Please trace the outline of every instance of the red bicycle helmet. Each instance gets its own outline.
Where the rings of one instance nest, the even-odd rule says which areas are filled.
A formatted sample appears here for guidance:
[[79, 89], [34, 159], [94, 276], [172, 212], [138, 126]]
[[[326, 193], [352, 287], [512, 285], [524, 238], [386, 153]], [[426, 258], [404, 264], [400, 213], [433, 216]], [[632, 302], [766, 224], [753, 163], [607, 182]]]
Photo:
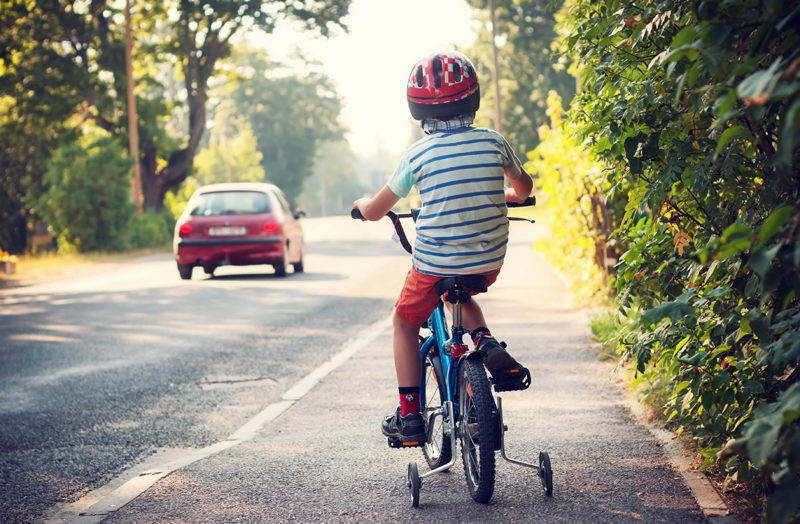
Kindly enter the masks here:
[[468, 58], [462, 54], [454, 51], [446, 51], [432, 54], [421, 59], [412, 67], [407, 86], [407, 98], [412, 117], [417, 120], [428, 118], [446, 119], [465, 114], [476, 112], [480, 104], [480, 95], [479, 82], [474, 67]]

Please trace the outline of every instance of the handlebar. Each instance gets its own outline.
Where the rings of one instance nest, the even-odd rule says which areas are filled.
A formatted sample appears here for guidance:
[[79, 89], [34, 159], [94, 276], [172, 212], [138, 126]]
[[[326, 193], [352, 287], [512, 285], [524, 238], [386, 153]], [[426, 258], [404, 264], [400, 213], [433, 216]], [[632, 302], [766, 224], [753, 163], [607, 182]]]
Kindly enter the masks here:
[[510, 202], [506, 204], [508, 208], [509, 207], [524, 207], [535, 206], [536, 204], [536, 200], [535, 196], [530, 196], [526, 198], [526, 200], [522, 203], [514, 203]]
[[[415, 209], [408, 213], [396, 213], [390, 210], [386, 214], [392, 222], [400, 242], [404, 249], [409, 253], [413, 252], [412, 247], [406, 235], [400, 219], [403, 218], [414, 218], [415, 221], [419, 210]], [[506, 203], [507, 207], [523, 207], [534, 206], [536, 202], [535, 196], [530, 196], [522, 203]], [[351, 208], [351, 218], [356, 219], [364, 219], [363, 215], [358, 208]], [[509, 220], [527, 221], [533, 223], [535, 220], [517, 217], [508, 217]]]

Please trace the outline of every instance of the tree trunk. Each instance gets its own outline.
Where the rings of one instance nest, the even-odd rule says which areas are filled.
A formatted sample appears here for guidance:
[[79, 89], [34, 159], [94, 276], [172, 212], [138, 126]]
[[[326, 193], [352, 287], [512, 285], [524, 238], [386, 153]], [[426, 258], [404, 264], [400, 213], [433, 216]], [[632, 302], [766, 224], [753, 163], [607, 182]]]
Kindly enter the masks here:
[[206, 90], [204, 86], [189, 97], [190, 129], [189, 146], [172, 152], [165, 167], [157, 172], [157, 160], [155, 146], [151, 141], [144, 147], [145, 153], [141, 160], [143, 205], [144, 209], [159, 212], [163, 209], [163, 202], [167, 191], [180, 185], [188, 176], [193, 166], [194, 157], [200, 144], [206, 123]]

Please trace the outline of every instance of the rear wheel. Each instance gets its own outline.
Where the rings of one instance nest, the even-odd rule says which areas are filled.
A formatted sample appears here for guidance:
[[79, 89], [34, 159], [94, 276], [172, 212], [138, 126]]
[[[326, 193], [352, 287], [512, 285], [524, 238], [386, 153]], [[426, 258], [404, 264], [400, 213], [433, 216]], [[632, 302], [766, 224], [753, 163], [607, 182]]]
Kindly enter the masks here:
[[279, 262], [272, 265], [275, 271], [275, 275], [279, 277], [285, 277], [287, 274], [287, 260], [286, 247], [284, 247], [282, 258]]
[[463, 461], [469, 493], [476, 502], [487, 503], [493, 494], [495, 478], [495, 459], [497, 418], [489, 382], [482, 362], [464, 358], [459, 365], [458, 375], [459, 431]]
[[304, 268], [302, 254], [300, 260], [296, 263], [292, 264], [294, 272], [297, 273], [302, 273], [304, 272]]
[[446, 399], [445, 380], [440, 359], [434, 348], [428, 354], [424, 363], [425, 389], [424, 410], [423, 414], [427, 436], [427, 441], [423, 447], [423, 453], [427, 462], [431, 469], [435, 469], [449, 463], [452, 457], [452, 449], [450, 437], [444, 433], [444, 419], [443, 404]]
[[190, 280], [192, 276], [193, 269], [193, 265], [187, 264], [182, 264], [178, 263], [177, 266], [179, 274], [181, 279], [186, 280]]

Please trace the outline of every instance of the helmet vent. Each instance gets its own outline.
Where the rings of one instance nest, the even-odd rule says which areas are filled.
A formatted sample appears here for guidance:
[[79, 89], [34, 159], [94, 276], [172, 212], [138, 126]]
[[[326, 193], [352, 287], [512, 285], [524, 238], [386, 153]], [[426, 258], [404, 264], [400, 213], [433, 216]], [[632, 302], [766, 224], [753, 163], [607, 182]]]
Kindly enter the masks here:
[[417, 87], [421, 87], [423, 86], [424, 78], [423, 70], [422, 66], [418, 66], [416, 73], [416, 81]]
[[434, 58], [432, 62], [433, 70], [434, 84], [437, 89], [442, 87], [441, 75], [442, 77], [442, 64], [441, 57], [437, 55]]
[[462, 74], [460, 65], [458, 62], [454, 62], [453, 65], [453, 71], [454, 81], [459, 83], [462, 79]]

